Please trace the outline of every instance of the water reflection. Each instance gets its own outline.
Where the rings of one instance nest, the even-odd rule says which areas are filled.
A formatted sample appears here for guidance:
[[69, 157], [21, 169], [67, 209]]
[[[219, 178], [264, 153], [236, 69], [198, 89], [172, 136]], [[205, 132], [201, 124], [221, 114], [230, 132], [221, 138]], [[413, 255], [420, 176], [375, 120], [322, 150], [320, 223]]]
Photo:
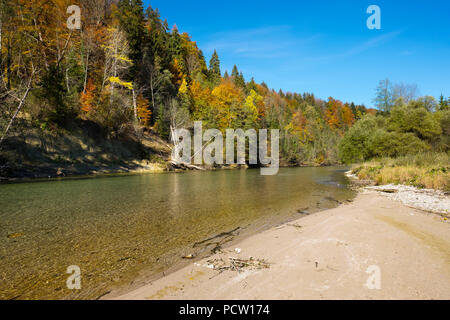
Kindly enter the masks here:
[[[347, 189], [344, 174], [335, 168], [290, 168], [281, 169], [278, 176], [261, 176], [259, 170], [229, 170], [210, 172], [192, 172], [180, 174], [139, 175], [133, 176], [4, 185], [0, 185], [0, 299], [23, 298], [94, 298], [115, 286], [127, 285], [142, 273], [149, 274], [161, 272], [179, 261], [182, 255], [192, 253], [192, 244], [222, 232], [247, 225], [241, 236], [299, 217], [298, 210], [305, 207], [310, 212], [337, 206], [335, 199], [342, 201], [353, 196], [353, 192]], [[69, 265], [79, 265], [82, 271], [83, 289], [76, 292], [70, 291], [64, 286], [67, 276], [65, 272]], [[23, 235], [12, 238], [7, 236], [15, 233]]]

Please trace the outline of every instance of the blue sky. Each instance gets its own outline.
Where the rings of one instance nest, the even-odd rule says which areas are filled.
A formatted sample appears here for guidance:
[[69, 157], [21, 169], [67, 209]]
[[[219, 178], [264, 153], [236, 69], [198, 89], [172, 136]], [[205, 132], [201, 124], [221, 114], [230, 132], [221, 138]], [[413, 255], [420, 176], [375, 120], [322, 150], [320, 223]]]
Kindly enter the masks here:
[[[231, 70], [235, 63], [248, 80], [253, 76], [257, 82], [265, 81], [271, 88], [294, 92], [312, 92], [318, 97], [325, 99], [331, 96], [340, 100], [364, 104], [369, 107], [373, 106], [372, 100], [378, 81], [387, 77], [394, 82], [417, 84], [421, 95], [450, 96], [450, 0], [369, 1], [361, 0], [326, 1], [282, 0], [276, 1], [260, 0], [196, 1], [176, 0], [144, 0], [145, 4], [159, 9], [163, 19], [167, 19], [170, 26], [176, 23], [180, 31], [189, 33], [203, 51], [208, 62], [213, 50], [217, 49], [221, 62], [222, 72]], [[366, 25], [368, 5], [377, 4], [381, 9], [381, 30], [369, 30]]]

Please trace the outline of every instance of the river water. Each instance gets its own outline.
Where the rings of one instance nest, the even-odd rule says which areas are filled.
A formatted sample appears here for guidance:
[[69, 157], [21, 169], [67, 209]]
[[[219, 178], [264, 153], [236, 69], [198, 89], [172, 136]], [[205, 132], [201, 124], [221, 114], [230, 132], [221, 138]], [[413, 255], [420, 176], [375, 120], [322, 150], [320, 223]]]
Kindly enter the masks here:
[[[322, 167], [318, 168], [282, 168], [277, 176], [261, 176], [259, 170], [222, 170], [216, 171], [137, 175], [24, 183], [0, 185], [0, 299], [94, 299], [114, 288], [125, 288], [159, 275], [183, 263], [181, 257], [188, 255], [202, 256], [210, 252], [211, 247], [194, 246], [195, 243], [225, 232], [239, 228], [233, 235], [235, 241], [259, 231], [301, 217], [304, 212], [312, 213], [337, 206], [338, 202], [354, 198], [354, 192], [347, 188], [347, 180], [342, 167]], [[73, 265], [79, 266], [81, 271], [81, 290], [68, 290], [66, 283], [68, 277], [67, 268]]]

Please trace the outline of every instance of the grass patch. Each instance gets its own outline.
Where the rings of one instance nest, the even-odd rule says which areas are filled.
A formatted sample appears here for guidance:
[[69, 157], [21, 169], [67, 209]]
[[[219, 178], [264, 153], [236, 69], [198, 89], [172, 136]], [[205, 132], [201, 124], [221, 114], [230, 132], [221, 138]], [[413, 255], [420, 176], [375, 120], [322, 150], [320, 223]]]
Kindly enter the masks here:
[[400, 184], [409, 185], [421, 188], [436, 189], [446, 191], [450, 191], [450, 153], [439, 153], [427, 152], [404, 156], [396, 158], [384, 158], [374, 159], [365, 163], [356, 165], [352, 168], [352, 172], [357, 175], [360, 179], [367, 180], [373, 180], [377, 185], [392, 184]]

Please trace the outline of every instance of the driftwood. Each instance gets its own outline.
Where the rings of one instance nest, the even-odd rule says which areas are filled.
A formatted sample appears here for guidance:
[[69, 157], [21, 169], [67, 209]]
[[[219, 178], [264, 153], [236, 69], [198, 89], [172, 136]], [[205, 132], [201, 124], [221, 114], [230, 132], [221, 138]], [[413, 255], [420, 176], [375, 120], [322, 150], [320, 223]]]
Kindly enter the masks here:
[[376, 190], [382, 192], [387, 193], [398, 193], [398, 190], [394, 189], [378, 189]]
[[302, 229], [303, 227], [303, 226], [296, 224], [289, 224], [287, 225], [298, 229]]
[[308, 209], [309, 211], [309, 207], [305, 207], [305, 208], [298, 209], [297, 212], [297, 213], [302, 214], [308, 215], [309, 214]]
[[107, 291], [103, 293], [96, 298], [95, 299], [95, 300], [99, 300], [103, 297], [112, 292], [111, 290], [109, 291]]
[[254, 259], [252, 256], [248, 259], [238, 259], [240, 258], [229, 257], [227, 262], [220, 258], [207, 261], [207, 264], [211, 266], [212, 268], [220, 273], [227, 270], [241, 272], [245, 270], [250, 270], [265, 269], [270, 268], [270, 264], [263, 259]]
[[175, 168], [180, 169], [184, 169], [197, 170], [206, 171], [206, 169], [195, 165], [188, 164], [188, 163], [174, 161], [172, 160], [168, 162]]
[[222, 250], [222, 247], [224, 244], [233, 240], [233, 236], [231, 235], [229, 235], [222, 240], [215, 243], [215, 247], [210, 251], [214, 254]]
[[227, 232], [223, 232], [212, 237], [201, 241], [199, 242], [194, 243], [193, 247], [195, 248], [196, 247], [199, 245], [203, 244], [207, 242], [221, 237], [232, 236], [232, 234], [240, 229], [240, 227], [238, 227], [232, 230]]
[[[234, 232], [238, 231], [242, 227], [238, 227], [228, 232], [223, 232], [207, 239], [197, 242], [193, 244], [193, 248], [203, 247], [202, 248], [204, 249], [199, 251], [201, 252], [205, 251], [208, 247], [213, 246], [215, 246], [211, 249], [211, 253], [215, 254], [221, 250], [223, 245], [228, 242], [232, 241], [234, 237]], [[182, 257], [182, 259], [193, 259], [198, 255], [198, 251], [196, 254], [190, 254]], [[222, 238], [220, 240], [216, 241], [211, 241], [217, 239]]]
[[[206, 249], [210, 246], [215, 246], [210, 251], [214, 254], [220, 251], [225, 243], [232, 241], [234, 237], [234, 233], [240, 229], [242, 227], [238, 227], [228, 232], [223, 232], [212, 237], [201, 241], [199, 242], [194, 243], [193, 248], [196, 248], [202, 246]], [[217, 241], [213, 241], [211, 240], [219, 239], [220, 238], [221, 239]]]

